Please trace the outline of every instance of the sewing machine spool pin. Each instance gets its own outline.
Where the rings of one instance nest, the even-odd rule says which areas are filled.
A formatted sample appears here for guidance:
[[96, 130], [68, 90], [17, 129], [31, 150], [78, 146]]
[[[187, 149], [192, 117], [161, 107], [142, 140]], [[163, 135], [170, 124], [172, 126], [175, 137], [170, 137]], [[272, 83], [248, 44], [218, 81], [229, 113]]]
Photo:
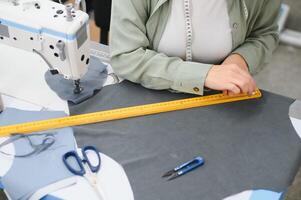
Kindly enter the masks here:
[[74, 94], [80, 94], [83, 90], [83, 89], [80, 85], [80, 79], [76, 80], [74, 80], [74, 87], [75, 85], [74, 91], [73, 89]]
[[71, 3], [70, 3], [65, 6], [67, 17], [66, 15], [66, 20], [70, 22], [73, 21], [72, 11], [73, 9], [73, 4]]

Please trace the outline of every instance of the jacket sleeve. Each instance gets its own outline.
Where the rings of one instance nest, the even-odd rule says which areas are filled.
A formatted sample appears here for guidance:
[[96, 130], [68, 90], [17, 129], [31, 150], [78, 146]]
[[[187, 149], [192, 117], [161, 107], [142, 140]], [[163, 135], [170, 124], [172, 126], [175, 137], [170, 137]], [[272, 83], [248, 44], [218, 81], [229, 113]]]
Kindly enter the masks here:
[[272, 54], [278, 44], [279, 38], [278, 26], [277, 21], [280, 7], [281, 3], [281, 0], [265, 0], [258, 16], [257, 17], [253, 27], [246, 39], [245, 42], [232, 52], [239, 54], [244, 58], [248, 65], [251, 73], [256, 73], [261, 65], [266, 64], [271, 57]]
[[203, 93], [205, 78], [212, 65], [192, 62], [187, 62], [175, 57], [169, 57], [161, 53], [156, 52], [148, 48], [150, 46], [150, 42], [147, 36], [146, 26], [149, 16], [147, 3], [149, 2], [145, 0], [113, 0], [112, 9], [110, 40], [111, 64], [116, 74], [123, 78], [124, 78], [133, 82], [139, 83], [145, 87], [158, 90], [165, 89], [171, 89], [183, 92], [202, 95]]

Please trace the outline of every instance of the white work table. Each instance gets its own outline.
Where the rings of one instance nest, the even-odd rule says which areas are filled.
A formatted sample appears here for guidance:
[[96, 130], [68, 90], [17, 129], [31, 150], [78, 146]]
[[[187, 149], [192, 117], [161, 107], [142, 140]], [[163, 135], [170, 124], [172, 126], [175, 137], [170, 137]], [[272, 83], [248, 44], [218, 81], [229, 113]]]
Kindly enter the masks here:
[[[48, 69], [43, 60], [34, 54], [3, 45], [0, 45], [1, 58], [0, 77], [1, 82], [0, 89], [4, 103], [4, 107], [12, 107], [24, 110], [28, 110], [37, 111], [41, 110], [58, 111], [63, 111], [69, 114], [68, 103], [60, 98], [49, 88], [44, 79], [44, 74]], [[122, 166], [108, 156], [103, 154], [101, 154], [102, 163], [100, 172], [98, 174], [99, 183], [105, 194], [105, 199], [114, 200], [130, 200], [134, 199], [132, 190], [130, 184]], [[76, 184], [52, 193], [50, 195], [63, 199], [85, 199], [89, 196], [89, 199], [97, 199], [94, 190], [92, 188], [84, 178], [78, 176]], [[14, 159], [0, 154], [0, 177], [4, 175], [10, 168]], [[92, 48], [100, 48], [92, 50], [93, 55], [103, 56], [102, 60], [106, 61], [107, 54], [101, 51], [101, 46], [91, 43]], [[14, 148], [12, 144], [5, 147], [6, 151], [14, 152]], [[114, 81], [110, 76], [106, 84], [110, 84]], [[8, 138], [0, 138], [0, 142], [6, 139]]]

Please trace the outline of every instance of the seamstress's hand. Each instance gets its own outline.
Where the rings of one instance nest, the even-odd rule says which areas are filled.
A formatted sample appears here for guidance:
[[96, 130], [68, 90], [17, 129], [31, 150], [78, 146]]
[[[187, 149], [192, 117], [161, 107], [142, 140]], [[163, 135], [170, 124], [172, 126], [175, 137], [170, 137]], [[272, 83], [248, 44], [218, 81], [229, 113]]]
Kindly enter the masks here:
[[256, 88], [256, 84], [254, 80], [248, 71], [244, 70], [236, 64], [224, 64], [220, 65], [214, 65], [210, 70], [207, 75], [207, 77], [205, 81], [205, 86], [211, 89], [222, 91], [228, 91], [229, 96], [230, 95], [243, 93], [251, 95], [255, 92]]
[[224, 65], [229, 64], [235, 64], [243, 70], [247, 72], [249, 72], [248, 65], [242, 56], [238, 54], [232, 54], [226, 58], [223, 62], [222, 64]]
[[[249, 72], [249, 70], [248, 65], [245, 60], [241, 55], [237, 54], [232, 54], [226, 58], [222, 64], [223, 65], [231, 64], [235, 64], [243, 70], [247, 72], [248, 74]], [[233, 95], [233, 93], [231, 91], [225, 90], [222, 92], [225, 94]]]

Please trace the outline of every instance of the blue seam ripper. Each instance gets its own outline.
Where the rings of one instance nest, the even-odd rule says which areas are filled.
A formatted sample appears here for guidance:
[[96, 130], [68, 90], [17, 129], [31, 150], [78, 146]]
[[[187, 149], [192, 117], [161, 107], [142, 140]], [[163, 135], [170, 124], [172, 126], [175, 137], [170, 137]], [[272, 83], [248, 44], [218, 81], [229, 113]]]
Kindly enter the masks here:
[[197, 157], [192, 160], [185, 163], [175, 168], [174, 169], [167, 172], [162, 176], [162, 178], [169, 177], [168, 180], [168, 181], [172, 180], [189, 172], [192, 171], [197, 168], [203, 165], [204, 165], [205, 162], [203, 158], [201, 157]]

